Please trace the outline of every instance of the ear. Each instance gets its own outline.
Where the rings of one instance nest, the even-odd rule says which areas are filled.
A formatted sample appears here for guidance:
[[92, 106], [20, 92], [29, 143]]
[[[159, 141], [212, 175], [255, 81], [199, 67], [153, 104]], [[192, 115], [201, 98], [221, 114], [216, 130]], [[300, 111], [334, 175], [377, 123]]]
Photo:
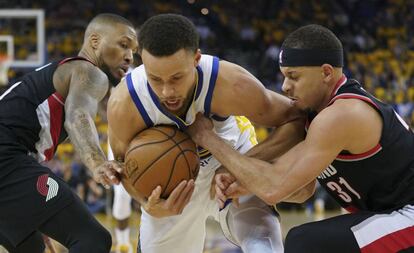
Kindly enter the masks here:
[[197, 49], [195, 54], [194, 65], [195, 67], [199, 65], [199, 62], [201, 58], [201, 50], [199, 49]]
[[325, 83], [330, 83], [334, 78], [334, 69], [332, 65], [328, 64], [324, 64], [321, 66], [322, 72], [322, 78]]
[[100, 35], [96, 33], [92, 33], [89, 37], [89, 43], [92, 49], [96, 50], [97, 49], [98, 49], [101, 39], [101, 36]]

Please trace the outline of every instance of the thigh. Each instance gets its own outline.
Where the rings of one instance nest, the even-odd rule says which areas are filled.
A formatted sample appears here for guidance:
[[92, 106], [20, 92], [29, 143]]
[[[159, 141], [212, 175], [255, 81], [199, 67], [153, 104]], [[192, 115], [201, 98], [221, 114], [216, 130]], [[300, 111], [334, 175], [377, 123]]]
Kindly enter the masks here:
[[32, 158], [26, 155], [19, 155], [7, 160], [3, 160], [0, 164], [0, 168], [3, 166], [12, 166], [11, 172], [0, 179], [0, 231], [15, 247], [27, 237], [37, 230], [39, 226], [60, 210], [69, 204], [73, 198], [73, 194], [65, 182], [51, 172], [49, 168], [43, 166], [38, 163]]
[[286, 236], [285, 247], [285, 253], [297, 253], [301, 252], [312, 253], [359, 253], [360, 249], [351, 228], [365, 220], [373, 215], [368, 213], [360, 214], [348, 214], [339, 216], [321, 221], [304, 224], [291, 229]]
[[111, 237], [109, 233], [93, 216], [81, 200], [76, 195], [70, 204], [50, 218], [45, 222], [39, 226], [39, 231], [62, 244], [72, 252], [104, 252], [110, 248], [111, 242]]
[[6, 248], [9, 253], [25, 253], [29, 252], [34, 253], [43, 253], [45, 248], [42, 235], [38, 232], [36, 232], [38, 231], [34, 232], [22, 241], [19, 245], [15, 246], [5, 237], [0, 234], [0, 245], [4, 246], [4, 248]]
[[202, 253], [203, 251], [206, 230], [205, 226], [206, 222], [206, 216], [203, 210], [194, 206], [189, 203], [189, 208], [180, 215], [163, 218], [155, 218], [151, 216], [143, 211], [141, 217], [139, 242], [141, 251], [137, 252], [148, 253], [162, 253], [166, 252], [173, 253]]
[[213, 216], [215, 210], [218, 212], [215, 201], [210, 198], [210, 190], [211, 182], [213, 178], [215, 169], [220, 165], [213, 157], [201, 160], [199, 173], [195, 183], [195, 189], [190, 201], [181, 214], [179, 215], [163, 218], [154, 218], [148, 214], [142, 209], [140, 229], [140, 238], [139, 238], [141, 249], [143, 253], [161, 253], [165, 252], [174, 253], [201, 253], [203, 250], [206, 231], [206, 220], [208, 216]]

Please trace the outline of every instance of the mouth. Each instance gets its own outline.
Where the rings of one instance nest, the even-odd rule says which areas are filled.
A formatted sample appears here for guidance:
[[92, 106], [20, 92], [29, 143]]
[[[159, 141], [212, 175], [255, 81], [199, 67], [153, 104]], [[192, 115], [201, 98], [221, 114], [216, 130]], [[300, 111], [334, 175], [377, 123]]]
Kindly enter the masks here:
[[181, 108], [181, 105], [182, 103], [180, 99], [172, 99], [168, 100], [165, 100], [163, 103], [166, 108], [171, 111], [176, 111]]
[[129, 70], [129, 66], [124, 65], [122, 66], [118, 69], [118, 71], [122, 77], [124, 77], [128, 71]]
[[290, 101], [291, 105], [295, 105], [297, 103], [298, 99], [294, 97], [290, 96], [287, 97], [291, 100]]

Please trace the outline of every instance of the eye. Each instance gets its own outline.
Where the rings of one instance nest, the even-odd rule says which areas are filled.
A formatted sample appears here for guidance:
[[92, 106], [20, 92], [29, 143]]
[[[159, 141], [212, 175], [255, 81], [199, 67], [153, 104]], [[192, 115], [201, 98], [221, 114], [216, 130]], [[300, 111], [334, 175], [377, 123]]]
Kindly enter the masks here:
[[180, 80], [182, 77], [183, 76], [176, 76], [172, 78], [174, 81]]
[[159, 78], [150, 77], [150, 78], [153, 82], [160, 83], [162, 80]]
[[125, 43], [120, 43], [120, 45], [123, 49], [127, 49], [128, 47], [129, 46]]

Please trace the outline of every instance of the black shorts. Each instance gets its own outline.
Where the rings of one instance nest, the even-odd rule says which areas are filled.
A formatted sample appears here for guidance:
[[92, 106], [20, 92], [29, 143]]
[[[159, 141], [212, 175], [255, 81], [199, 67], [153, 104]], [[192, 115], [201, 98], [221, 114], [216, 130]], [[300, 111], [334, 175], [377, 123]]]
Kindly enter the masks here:
[[0, 171], [7, 171], [7, 173], [0, 173], [0, 234], [6, 237], [15, 246], [21, 242], [32, 233], [43, 223], [60, 210], [71, 203], [74, 198], [74, 194], [64, 181], [58, 177], [48, 168], [38, 163], [35, 159], [21, 151], [14, 151], [14, 147], [0, 144]]

